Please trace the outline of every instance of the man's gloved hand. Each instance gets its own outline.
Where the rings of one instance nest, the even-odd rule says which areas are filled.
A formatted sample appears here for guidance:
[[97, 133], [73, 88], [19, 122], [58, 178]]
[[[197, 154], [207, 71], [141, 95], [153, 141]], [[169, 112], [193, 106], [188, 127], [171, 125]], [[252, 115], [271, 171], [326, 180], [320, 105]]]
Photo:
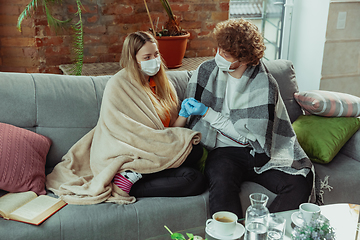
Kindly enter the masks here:
[[179, 116], [181, 116], [187, 118], [191, 115], [186, 111], [185, 106], [186, 104], [189, 100], [189, 98], [186, 99], [184, 99], [181, 105], [181, 108], [179, 112]]
[[185, 108], [188, 114], [191, 115], [200, 115], [202, 116], [207, 112], [208, 108], [204, 104], [197, 101], [196, 99], [192, 98], [188, 98], [188, 100], [185, 104]]

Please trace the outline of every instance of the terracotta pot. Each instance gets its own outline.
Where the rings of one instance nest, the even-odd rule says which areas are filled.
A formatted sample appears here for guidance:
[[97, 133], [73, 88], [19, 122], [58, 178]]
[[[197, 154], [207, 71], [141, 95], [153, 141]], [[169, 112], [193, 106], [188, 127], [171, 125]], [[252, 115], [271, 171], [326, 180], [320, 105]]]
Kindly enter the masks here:
[[159, 37], [157, 36], [156, 38], [159, 44], [159, 50], [165, 62], [165, 65], [169, 68], [176, 68], [181, 66], [182, 64], [182, 60], [184, 57], [187, 45], [187, 40], [190, 36], [190, 32], [185, 35], [175, 36], [165, 36]]

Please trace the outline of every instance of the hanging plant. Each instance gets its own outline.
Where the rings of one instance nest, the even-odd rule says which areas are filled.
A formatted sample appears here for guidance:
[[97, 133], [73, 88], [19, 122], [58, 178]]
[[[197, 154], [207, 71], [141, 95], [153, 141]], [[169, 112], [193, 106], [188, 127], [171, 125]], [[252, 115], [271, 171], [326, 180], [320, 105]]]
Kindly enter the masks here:
[[60, 20], [54, 17], [51, 12], [49, 7], [53, 4], [62, 4], [62, 0], [32, 0], [25, 8], [19, 16], [17, 24], [17, 28], [21, 33], [21, 26], [24, 19], [31, 17], [38, 7], [42, 7], [44, 9], [49, 27], [53, 29], [56, 34], [63, 30], [71, 30], [73, 39], [72, 40], [72, 49], [74, 65], [70, 72], [75, 75], [81, 75], [82, 71], [83, 62], [84, 54], [84, 38], [83, 29], [82, 14], [83, 6], [80, 0], [75, 0], [77, 6], [77, 10], [74, 14], [74, 18], [72, 18], [65, 20]]

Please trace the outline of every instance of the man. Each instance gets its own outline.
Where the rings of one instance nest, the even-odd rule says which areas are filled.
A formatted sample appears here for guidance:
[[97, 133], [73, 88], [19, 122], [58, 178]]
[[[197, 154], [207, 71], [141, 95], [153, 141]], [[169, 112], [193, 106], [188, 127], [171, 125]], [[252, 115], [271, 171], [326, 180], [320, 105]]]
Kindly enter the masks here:
[[189, 82], [187, 90], [187, 97], [181, 106], [191, 116], [189, 120], [189, 127], [202, 133], [202, 143], [209, 151], [205, 171], [210, 187], [209, 192], [210, 214], [224, 210], [234, 212], [239, 218], [243, 217], [239, 194], [243, 181], [249, 181], [256, 182], [278, 195], [269, 207], [270, 213], [298, 208], [299, 204], [314, 199], [313, 183], [314, 169], [312, 163], [301, 148], [298, 142], [279, 92], [276, 80], [266, 70], [261, 60], [264, 54], [265, 47], [263, 39], [256, 26], [250, 22], [243, 19], [225, 21], [218, 24], [214, 30], [214, 34], [218, 49], [215, 59], [202, 63], [194, 73]]

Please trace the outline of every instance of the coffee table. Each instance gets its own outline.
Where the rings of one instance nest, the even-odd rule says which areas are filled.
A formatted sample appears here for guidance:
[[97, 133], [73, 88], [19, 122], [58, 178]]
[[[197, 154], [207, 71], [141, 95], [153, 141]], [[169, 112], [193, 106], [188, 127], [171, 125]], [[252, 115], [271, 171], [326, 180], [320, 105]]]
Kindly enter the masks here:
[[[325, 205], [321, 206], [321, 212], [324, 216], [330, 220], [330, 224], [335, 230], [337, 240], [360, 240], [360, 234], [359, 230], [360, 226], [359, 219], [359, 215], [360, 205], [352, 204], [341, 203], [339, 204], [333, 204]], [[292, 222], [291, 215], [299, 210], [293, 210], [289, 211], [276, 213], [286, 218], [286, 230], [284, 240], [291, 240], [291, 234], [295, 225]], [[191, 233], [195, 235], [198, 235], [209, 240], [217, 240], [212, 238], [205, 233], [205, 225], [178, 231], [186, 237], [186, 233]], [[164, 234], [154, 237], [147, 239], [150, 240], [169, 240], [171, 239], [170, 235], [164, 227]], [[243, 237], [239, 238], [243, 240]]]

